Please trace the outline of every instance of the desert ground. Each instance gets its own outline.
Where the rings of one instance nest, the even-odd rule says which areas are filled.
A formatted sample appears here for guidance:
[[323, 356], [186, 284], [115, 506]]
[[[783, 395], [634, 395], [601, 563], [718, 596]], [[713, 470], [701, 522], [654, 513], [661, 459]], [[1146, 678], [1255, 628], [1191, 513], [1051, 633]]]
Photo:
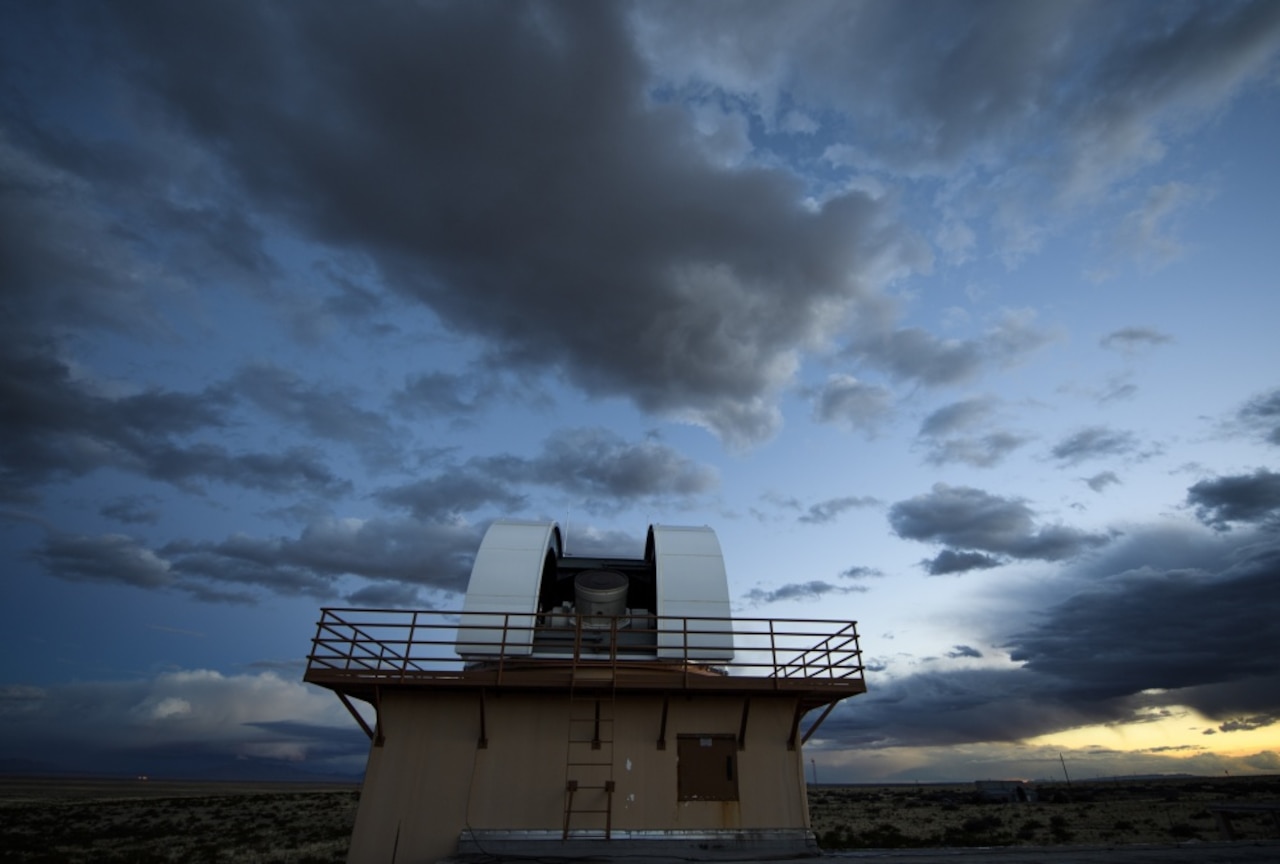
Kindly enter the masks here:
[[[359, 795], [355, 785], [276, 783], [231, 783], [0, 777], [0, 862], [83, 864], [102, 862], [246, 862], [250, 864], [325, 864], [344, 861]], [[1098, 781], [1039, 785], [1034, 803], [978, 802], [973, 785], [822, 786], [809, 790], [813, 826], [825, 851], [855, 858], [870, 855], [873, 849], [912, 855], [912, 862], [924, 862], [918, 850], [990, 847], [1073, 849], [1130, 847], [1136, 844], [1185, 853], [1196, 848], [1220, 847], [1217, 825], [1208, 807], [1218, 802], [1280, 802], [1280, 776]], [[1280, 855], [1280, 826], [1267, 812], [1234, 816], [1237, 849], [1269, 841], [1261, 853]], [[1014, 864], [1015, 848], [992, 858]]]
[[[1210, 806], [1224, 802], [1280, 802], [1280, 776], [1258, 777], [1123, 779], [1035, 785], [1035, 803], [999, 803], [978, 801], [974, 785], [825, 786], [810, 789], [809, 800], [812, 825], [824, 850], [943, 847], [1170, 844], [1215, 841], [1221, 838]], [[1231, 815], [1232, 829], [1238, 841], [1280, 839], [1280, 815], [1256, 812]]]

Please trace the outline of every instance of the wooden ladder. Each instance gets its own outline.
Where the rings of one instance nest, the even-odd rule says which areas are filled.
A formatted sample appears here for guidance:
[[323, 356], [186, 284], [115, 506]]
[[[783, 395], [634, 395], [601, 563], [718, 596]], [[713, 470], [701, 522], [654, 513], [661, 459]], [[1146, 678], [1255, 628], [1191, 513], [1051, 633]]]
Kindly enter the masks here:
[[565, 803], [562, 839], [567, 840], [573, 830], [602, 831], [605, 841], [611, 838], [612, 802], [615, 786], [613, 775], [615, 704], [611, 694], [582, 694], [571, 690], [570, 695], [566, 768]]

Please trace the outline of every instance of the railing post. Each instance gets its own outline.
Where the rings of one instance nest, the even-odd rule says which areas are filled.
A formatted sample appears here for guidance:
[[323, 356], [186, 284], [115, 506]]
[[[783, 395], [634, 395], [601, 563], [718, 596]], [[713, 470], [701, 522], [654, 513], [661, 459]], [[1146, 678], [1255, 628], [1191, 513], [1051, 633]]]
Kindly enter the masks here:
[[616, 687], [617, 658], [618, 618], [618, 616], [611, 616], [610, 648], [610, 671]]
[[688, 685], [690, 658], [689, 653], [689, 635], [688, 633], [689, 621], [688, 617], [682, 617], [682, 641], [683, 647], [682, 651], [683, 663], [683, 680], [684, 688], [687, 689]]
[[510, 613], [503, 613], [504, 617], [498, 662], [497, 681], [498, 685], [501, 686], [505, 665], [507, 637], [510, 624]]
[[580, 661], [582, 638], [582, 615], [575, 611], [574, 619], [575, 623], [575, 633], [573, 654], [571, 664], [571, 681], [576, 677], [577, 667]]
[[414, 610], [411, 614], [411, 618], [401, 671], [401, 680], [402, 683], [407, 672], [413, 647], [418, 611]]
[[781, 674], [778, 666], [775, 630], [774, 625], [774, 621], [771, 617], [768, 622], [772, 670], [772, 674], [774, 679], [774, 690], [778, 689], [780, 685], [778, 680]]

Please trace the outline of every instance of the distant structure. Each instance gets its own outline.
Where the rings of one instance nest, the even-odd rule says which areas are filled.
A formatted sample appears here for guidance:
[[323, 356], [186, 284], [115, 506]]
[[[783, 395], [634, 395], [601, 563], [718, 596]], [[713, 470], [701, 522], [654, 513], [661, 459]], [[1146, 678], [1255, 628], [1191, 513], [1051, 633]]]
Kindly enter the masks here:
[[[866, 692], [855, 622], [731, 618], [726, 573], [719, 543], [711, 528], [650, 525], [642, 559], [566, 556], [556, 523], [502, 520], [491, 524], [477, 553], [461, 612], [324, 608], [304, 680], [334, 691], [372, 741], [348, 861], [432, 861], [455, 855], [669, 854], [684, 857], [790, 855], [816, 852], [809, 820], [801, 748], [840, 699]], [[373, 706], [377, 719], [371, 727], [354, 708], [356, 698]], [[820, 716], [804, 729], [802, 719], [817, 708]]]
[[1028, 803], [1037, 801], [1038, 797], [1035, 785], [1029, 782], [1020, 780], [980, 780], [975, 782], [975, 794], [978, 799], [984, 801], [1014, 803]]

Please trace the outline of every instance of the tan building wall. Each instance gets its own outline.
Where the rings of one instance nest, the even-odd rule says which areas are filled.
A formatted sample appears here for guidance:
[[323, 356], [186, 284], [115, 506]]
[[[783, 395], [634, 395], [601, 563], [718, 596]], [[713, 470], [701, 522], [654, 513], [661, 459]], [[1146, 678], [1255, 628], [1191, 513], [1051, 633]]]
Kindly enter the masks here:
[[[694, 693], [672, 694], [667, 703], [666, 750], [657, 749], [663, 706], [662, 695], [624, 695], [600, 698], [599, 749], [592, 749], [597, 699], [581, 695], [508, 692], [486, 695], [484, 710], [488, 747], [479, 748], [481, 710], [479, 693], [419, 689], [387, 691], [381, 701], [382, 746], [372, 746], [348, 861], [431, 862], [453, 853], [462, 830], [519, 829], [560, 832], [564, 826], [567, 780], [579, 781], [570, 826], [573, 830], [604, 829], [605, 815], [578, 812], [606, 808], [608, 797], [600, 787], [613, 780], [611, 830], [807, 829], [809, 824], [801, 752], [786, 747], [796, 704], [794, 697], [753, 696], [748, 710], [744, 749], [716, 750], [738, 785], [738, 800], [679, 800], [679, 735], [738, 737], [745, 698]], [[696, 748], [701, 738], [685, 743]]]

